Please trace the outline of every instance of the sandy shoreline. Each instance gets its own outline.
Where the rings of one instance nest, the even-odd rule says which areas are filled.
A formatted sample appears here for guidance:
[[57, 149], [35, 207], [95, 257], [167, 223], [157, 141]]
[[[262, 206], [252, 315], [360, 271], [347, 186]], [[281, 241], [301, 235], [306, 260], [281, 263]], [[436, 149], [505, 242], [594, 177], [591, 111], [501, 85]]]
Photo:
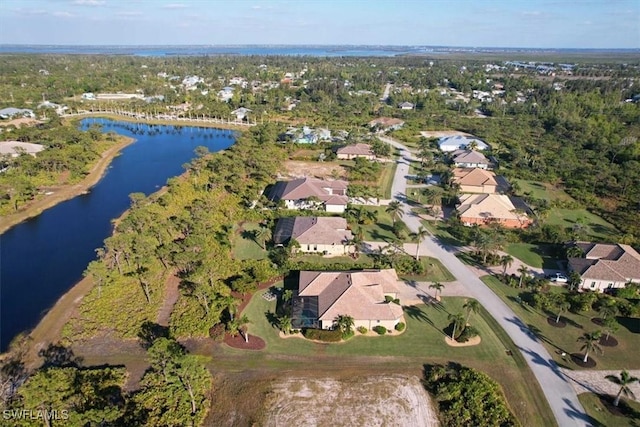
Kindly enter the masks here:
[[12, 227], [28, 219], [39, 215], [44, 211], [62, 202], [73, 198], [87, 191], [98, 183], [103, 176], [111, 162], [120, 152], [121, 150], [135, 141], [135, 139], [127, 137], [119, 136], [120, 141], [102, 153], [100, 158], [97, 162], [91, 169], [87, 176], [79, 183], [63, 187], [50, 195], [46, 195], [30, 204], [26, 209], [0, 218], [0, 235]]

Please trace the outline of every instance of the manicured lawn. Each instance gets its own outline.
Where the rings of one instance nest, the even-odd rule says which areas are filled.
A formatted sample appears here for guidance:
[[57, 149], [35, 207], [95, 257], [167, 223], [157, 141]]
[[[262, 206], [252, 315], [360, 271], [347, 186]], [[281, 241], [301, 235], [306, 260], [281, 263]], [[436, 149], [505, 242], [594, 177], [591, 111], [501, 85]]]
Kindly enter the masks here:
[[[561, 314], [567, 325], [563, 329], [548, 324], [547, 319], [550, 314], [555, 320], [555, 314], [536, 310], [531, 307], [522, 305], [519, 301], [518, 295], [524, 290], [509, 287], [501, 283], [496, 277], [486, 276], [481, 278], [515, 313], [538, 337], [558, 364], [571, 369], [582, 369], [568, 359], [563, 360], [561, 353], [580, 353], [581, 344], [576, 341], [583, 333], [595, 331], [601, 328], [590, 320], [599, 315], [594, 311], [578, 314], [570, 312]], [[604, 354], [589, 354], [597, 363], [596, 369], [640, 369], [640, 359], [637, 354], [640, 343], [640, 332], [637, 327], [633, 329], [633, 322], [640, 322], [640, 319], [619, 318], [617, 319], [623, 323], [613, 336], [618, 340], [619, 344], [615, 347], [602, 347]], [[567, 292], [564, 288], [553, 286], [550, 292]]]
[[253, 238], [251, 232], [259, 228], [259, 224], [248, 222], [242, 225], [243, 231], [239, 232], [236, 228], [234, 239], [233, 258], [241, 260], [253, 259], [258, 260], [267, 258], [267, 253]]
[[584, 209], [561, 209], [555, 208], [550, 210], [548, 216], [545, 220], [545, 224], [558, 225], [565, 229], [571, 229], [576, 223], [578, 219], [582, 219], [586, 230], [586, 236], [588, 240], [605, 241], [611, 241], [616, 239], [619, 235], [619, 233], [614, 226], [598, 216], [589, 212]]
[[455, 280], [455, 278], [438, 259], [430, 257], [422, 256], [421, 255], [420, 260], [425, 269], [425, 274], [418, 276], [400, 276], [401, 279], [406, 280], [410, 280], [418, 282], [447, 282]]
[[356, 260], [348, 256], [329, 257], [325, 257], [318, 255], [296, 255], [291, 261], [298, 262], [306, 262], [323, 265], [333, 264], [338, 263], [351, 264], [355, 267], [363, 265], [372, 265], [372, 260], [369, 256], [364, 254], [360, 254], [360, 255]]
[[428, 221], [424, 220], [420, 222], [436, 237], [443, 243], [447, 245], [456, 246], [464, 246], [464, 243], [453, 236], [447, 231], [445, 222], [439, 221]]
[[377, 220], [374, 224], [360, 225], [355, 226], [362, 229], [365, 242], [366, 241], [384, 241], [389, 242], [395, 239], [392, 229], [392, 225], [393, 223], [390, 215], [386, 211], [385, 213], [386, 206], [379, 206], [375, 207], [364, 207], [364, 209], [369, 210], [377, 211]]
[[511, 181], [516, 183], [520, 186], [521, 190], [520, 194], [529, 194], [533, 197], [539, 199], [546, 199], [550, 201], [560, 200], [565, 201], [571, 201], [574, 199], [561, 189], [556, 189], [553, 185], [545, 183], [534, 181], [519, 179], [511, 179]]
[[379, 188], [382, 195], [382, 198], [389, 199], [392, 197], [391, 193], [393, 181], [397, 165], [394, 161], [393, 163], [384, 163], [382, 171], [378, 183]]
[[[405, 366], [412, 364], [420, 366], [425, 363], [443, 363], [454, 361], [482, 370], [490, 375], [501, 384], [512, 409], [523, 425], [541, 426], [554, 425], [553, 417], [531, 372], [515, 346], [491, 316], [483, 309], [477, 314], [472, 314], [469, 323], [478, 329], [483, 341], [479, 345], [468, 347], [450, 347], [444, 342], [445, 334], [443, 330], [449, 325], [448, 314], [461, 312], [465, 298], [443, 298], [442, 304], [430, 306], [422, 305], [405, 308], [406, 329], [403, 334], [395, 336], [363, 336], [356, 332], [356, 336], [345, 343], [329, 344], [313, 343], [297, 337], [279, 338], [278, 329], [267, 320], [275, 312], [276, 301], [266, 301], [261, 295], [266, 291], [258, 291], [243, 312], [250, 319], [249, 332], [265, 340], [267, 348], [259, 353], [252, 353], [248, 363], [258, 368], [266, 362], [289, 356], [305, 356], [322, 355], [326, 363], [354, 363], [360, 356], [381, 357], [388, 363], [393, 363], [393, 358], [398, 357], [397, 362]], [[225, 348], [225, 352], [242, 356], [243, 351]]]
[[505, 247], [505, 252], [518, 259], [530, 266], [538, 268], [559, 269], [558, 260], [551, 256], [552, 249], [549, 245], [545, 245], [524, 243], [512, 243]]
[[[634, 401], [628, 398], [620, 402], [618, 410], [614, 409], [617, 413], [612, 413], [609, 408], [611, 408], [613, 399], [609, 399], [607, 406], [603, 403], [600, 396], [592, 393], [581, 393], [578, 397], [587, 414], [591, 417], [590, 422], [597, 427], [611, 426], [622, 427], [638, 427], [640, 418], [640, 402]], [[604, 399], [608, 399], [606, 396]]]

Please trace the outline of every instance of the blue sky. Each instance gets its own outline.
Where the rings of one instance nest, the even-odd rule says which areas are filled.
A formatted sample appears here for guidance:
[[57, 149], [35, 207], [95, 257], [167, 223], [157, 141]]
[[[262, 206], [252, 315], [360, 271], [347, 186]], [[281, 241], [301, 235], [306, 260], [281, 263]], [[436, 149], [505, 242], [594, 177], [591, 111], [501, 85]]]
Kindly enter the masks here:
[[486, 46], [554, 48], [640, 48], [640, 0], [341, 0], [35, 0], [0, 0], [0, 44], [98, 44], [121, 45], [197, 44], [202, 45], [231, 44], [332, 44]]

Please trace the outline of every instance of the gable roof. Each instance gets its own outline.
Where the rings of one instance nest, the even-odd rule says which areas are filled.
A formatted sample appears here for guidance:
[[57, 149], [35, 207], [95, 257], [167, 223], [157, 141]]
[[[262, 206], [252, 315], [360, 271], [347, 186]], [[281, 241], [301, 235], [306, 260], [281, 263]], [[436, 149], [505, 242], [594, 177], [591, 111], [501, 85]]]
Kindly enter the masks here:
[[585, 258], [569, 258], [569, 264], [573, 270], [578, 272], [585, 279], [590, 279], [617, 282], [625, 282], [629, 280], [636, 281], [640, 281], [640, 255], [630, 245], [616, 244], [604, 244], [584, 242], [578, 242], [575, 244], [585, 252]]
[[301, 200], [314, 196], [327, 204], [331, 204], [346, 205], [348, 200], [346, 193], [348, 185], [346, 181], [338, 180], [330, 181], [307, 177], [286, 181], [280, 181], [275, 185], [270, 193], [270, 200]]
[[277, 244], [283, 244], [292, 239], [296, 240], [301, 244], [311, 244], [342, 245], [353, 239], [353, 235], [351, 231], [347, 229], [347, 223], [344, 218], [336, 217], [294, 217], [292, 218], [282, 218], [278, 220], [274, 234], [274, 242]]
[[527, 216], [513, 212], [516, 208], [510, 197], [506, 195], [488, 194], [464, 194], [460, 196], [460, 204], [457, 208], [461, 216], [476, 218], [490, 219], [492, 218], [508, 220], [528, 221]]
[[369, 156], [374, 154], [371, 149], [371, 145], [362, 143], [356, 143], [358, 144], [353, 144], [341, 147], [337, 149], [336, 153], [339, 154], [354, 155], [358, 155]]
[[454, 163], [458, 164], [462, 163], [475, 164], [489, 164], [488, 159], [481, 153], [476, 151], [470, 150], [457, 150], [452, 153], [452, 158]]
[[454, 182], [455, 182], [461, 185], [476, 186], [483, 186], [487, 185], [494, 186], [498, 185], [493, 172], [478, 168], [453, 168]]
[[455, 149], [465, 148], [473, 142], [475, 142], [478, 150], [486, 150], [490, 146], [480, 139], [474, 136], [460, 135], [455, 135], [453, 136], [447, 136], [440, 138], [438, 143], [441, 150], [446, 151], [452, 151]]
[[340, 315], [348, 315], [357, 320], [394, 320], [403, 316], [402, 307], [397, 304], [385, 302], [384, 294], [398, 294], [397, 286], [398, 278], [394, 269], [380, 270], [351, 271], [337, 272], [323, 272], [301, 271], [299, 281], [298, 296], [318, 297], [318, 319], [329, 321]]
[[395, 118], [381, 117], [373, 120], [369, 122], [369, 126], [372, 127], [376, 126], [387, 127], [403, 125], [405, 121]]

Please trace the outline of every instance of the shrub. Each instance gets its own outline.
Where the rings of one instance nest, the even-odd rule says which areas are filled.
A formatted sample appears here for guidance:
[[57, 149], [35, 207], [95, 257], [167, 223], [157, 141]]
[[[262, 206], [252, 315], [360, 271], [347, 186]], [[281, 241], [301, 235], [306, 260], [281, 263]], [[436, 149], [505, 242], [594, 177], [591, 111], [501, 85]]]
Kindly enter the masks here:
[[478, 336], [479, 334], [478, 330], [472, 326], [466, 326], [465, 328], [459, 336], [457, 340], [457, 342], [463, 343], [468, 341], [472, 338]]
[[360, 326], [356, 328], [358, 332], [362, 334], [366, 334], [368, 331], [368, 329], [367, 328], [363, 326]]
[[399, 322], [399, 323], [395, 325], [395, 330], [399, 332], [403, 331], [404, 330], [406, 326], [405, 323], [401, 322]]
[[316, 340], [326, 342], [339, 342], [342, 338], [342, 334], [340, 330], [309, 329], [303, 329], [302, 332], [304, 337], [311, 340]]
[[387, 330], [384, 326], [378, 325], [374, 327], [371, 329], [378, 334], [381, 335], [382, 335], [386, 334]]
[[218, 323], [210, 328], [209, 331], [209, 336], [215, 341], [223, 341], [226, 330], [226, 326], [222, 323]]

